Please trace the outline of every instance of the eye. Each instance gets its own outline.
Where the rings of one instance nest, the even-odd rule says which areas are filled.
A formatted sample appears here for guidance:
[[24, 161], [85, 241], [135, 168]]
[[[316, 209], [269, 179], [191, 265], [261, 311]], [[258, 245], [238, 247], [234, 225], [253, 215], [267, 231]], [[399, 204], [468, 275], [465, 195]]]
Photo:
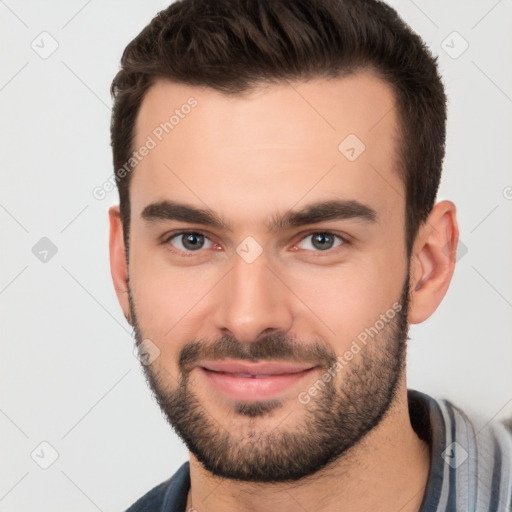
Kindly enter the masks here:
[[[203, 249], [216, 249], [221, 248], [211, 240], [205, 233], [198, 231], [179, 231], [168, 236], [161, 242], [165, 245], [171, 245], [170, 250], [178, 254], [190, 256], [194, 253], [199, 253]], [[304, 237], [296, 244], [292, 250], [297, 248], [318, 253], [326, 253], [337, 252], [334, 250], [341, 246], [349, 245], [349, 240], [339, 235], [327, 231], [311, 232]]]
[[301, 248], [308, 250], [313, 250], [317, 252], [326, 252], [336, 248], [342, 245], [348, 244], [348, 241], [340, 236], [330, 232], [315, 232], [309, 234], [300, 241], [298, 245], [303, 244]]
[[197, 252], [202, 249], [208, 249], [213, 247], [213, 242], [201, 232], [188, 231], [186, 232], [182, 232], [176, 233], [164, 240], [164, 244], [170, 243], [172, 246], [180, 251], [187, 252]]

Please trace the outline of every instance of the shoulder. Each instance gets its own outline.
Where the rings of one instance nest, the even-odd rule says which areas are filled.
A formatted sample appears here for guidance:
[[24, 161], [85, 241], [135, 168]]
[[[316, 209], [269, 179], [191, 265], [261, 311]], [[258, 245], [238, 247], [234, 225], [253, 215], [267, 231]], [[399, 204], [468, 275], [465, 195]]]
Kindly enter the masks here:
[[185, 462], [172, 477], [156, 486], [140, 498], [125, 511], [128, 512], [163, 512], [170, 511], [177, 512], [181, 510], [185, 510], [188, 491], [190, 487], [190, 481], [189, 462]]
[[[475, 505], [477, 510], [510, 510], [512, 503], [512, 431], [508, 428], [507, 421], [501, 421], [485, 416], [473, 411], [465, 411], [448, 400], [439, 400], [439, 404], [446, 421], [447, 428], [445, 461], [449, 470], [453, 470], [455, 480], [464, 491], [465, 497], [460, 496], [459, 501], [466, 503], [466, 498], [470, 505]], [[455, 461], [454, 468], [450, 465]]]
[[436, 510], [475, 510], [512, 511], [512, 421], [498, 421], [474, 411], [465, 410], [444, 398], [434, 398], [426, 394], [409, 389], [408, 398], [412, 425], [419, 437], [425, 440], [431, 446], [431, 456], [428, 486], [421, 512]]
[[156, 486], [139, 499], [126, 510], [126, 512], [156, 512], [162, 509], [163, 500], [171, 479], [170, 477], [169, 479]]

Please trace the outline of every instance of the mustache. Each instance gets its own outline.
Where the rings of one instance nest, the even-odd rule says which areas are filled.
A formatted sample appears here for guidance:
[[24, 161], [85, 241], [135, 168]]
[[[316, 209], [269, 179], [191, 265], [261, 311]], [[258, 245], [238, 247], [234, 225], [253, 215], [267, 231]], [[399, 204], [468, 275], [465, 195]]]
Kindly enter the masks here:
[[178, 364], [182, 373], [186, 375], [196, 366], [198, 361], [206, 359], [211, 360], [220, 360], [229, 358], [253, 362], [283, 360], [310, 364], [328, 369], [338, 360], [336, 354], [332, 348], [318, 341], [303, 343], [285, 333], [279, 332], [264, 336], [255, 341], [247, 343], [242, 343], [233, 336], [224, 335], [212, 342], [208, 342], [197, 339], [192, 340], [184, 345], [180, 352]]

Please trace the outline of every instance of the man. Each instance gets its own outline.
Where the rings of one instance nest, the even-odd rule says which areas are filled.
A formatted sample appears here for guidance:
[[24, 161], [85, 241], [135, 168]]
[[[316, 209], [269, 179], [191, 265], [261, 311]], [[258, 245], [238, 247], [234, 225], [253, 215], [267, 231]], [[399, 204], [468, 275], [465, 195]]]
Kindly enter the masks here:
[[510, 510], [512, 490], [512, 437], [504, 425], [469, 417], [453, 404], [407, 388], [405, 366], [408, 326], [428, 319], [446, 294], [454, 270], [458, 231], [455, 207], [451, 201], [435, 202], [444, 154], [446, 99], [434, 59], [421, 41], [389, 6], [376, 1], [348, 0], [184, 0], [159, 13], [127, 47], [113, 85], [112, 147], [121, 206], [110, 208], [110, 246], [112, 275], [121, 307], [133, 327], [147, 381], [168, 421], [190, 450], [190, 458], [173, 477], [154, 488], [130, 507], [129, 511], [359, 511]]

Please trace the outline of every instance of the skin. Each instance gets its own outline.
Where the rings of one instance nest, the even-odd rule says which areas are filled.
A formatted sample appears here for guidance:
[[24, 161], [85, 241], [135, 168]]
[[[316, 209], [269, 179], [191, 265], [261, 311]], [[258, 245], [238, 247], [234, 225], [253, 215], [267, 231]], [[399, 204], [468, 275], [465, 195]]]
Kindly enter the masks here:
[[[409, 263], [405, 251], [405, 189], [396, 171], [397, 120], [391, 88], [368, 71], [346, 77], [269, 85], [242, 97], [229, 97], [211, 89], [160, 81], [147, 92], [137, 119], [135, 147], [191, 95], [199, 105], [137, 165], [130, 188], [131, 212], [129, 259], [128, 269], [118, 206], [109, 209], [111, 271], [120, 305], [140, 337], [151, 339], [161, 352], [145, 372], [158, 377], [164, 392], [178, 389], [180, 351], [193, 339], [209, 341], [228, 335], [245, 347], [267, 333], [283, 332], [308, 344], [320, 339], [327, 350], [343, 356], [356, 336], [399, 300], [410, 267], [410, 300], [407, 311], [408, 324], [422, 323], [434, 312], [445, 295], [454, 270], [458, 231], [455, 206], [451, 201], [438, 202], [417, 235]], [[231, 480], [212, 474], [190, 453], [191, 491], [188, 504], [200, 512], [209, 511], [323, 510], [343, 510], [419, 511], [429, 471], [429, 448], [413, 431], [408, 414], [406, 375], [402, 368], [388, 412], [367, 434], [321, 471], [296, 481], [272, 483]], [[297, 402], [297, 392], [308, 388], [321, 374], [317, 373], [292, 391], [279, 394], [280, 406], [271, 413], [252, 418], [238, 414], [233, 404], [211, 390], [193, 369], [188, 383], [206, 417], [228, 433], [244, 448], [246, 432], [296, 431], [307, 410]], [[368, 223], [357, 219], [328, 221], [275, 233], [267, 232], [266, 223], [271, 217], [316, 201], [337, 198], [358, 200], [376, 210], [378, 222]], [[233, 232], [178, 221], [146, 222], [140, 214], [148, 204], [165, 199], [213, 210], [233, 226]], [[179, 230], [201, 230], [216, 244], [186, 257], [178, 241], [162, 243], [163, 236]], [[321, 230], [350, 237], [353, 243], [326, 253], [315, 248], [307, 234]], [[363, 140], [367, 149], [352, 163], [337, 149], [341, 141], [351, 132]], [[249, 265], [235, 249], [249, 235], [262, 246], [262, 254]], [[345, 389], [348, 370], [335, 375], [336, 390]], [[358, 366], [375, 348], [369, 345], [364, 356], [353, 358], [346, 370]], [[389, 325], [380, 338], [392, 345]], [[130, 308], [127, 276], [133, 301]]]

